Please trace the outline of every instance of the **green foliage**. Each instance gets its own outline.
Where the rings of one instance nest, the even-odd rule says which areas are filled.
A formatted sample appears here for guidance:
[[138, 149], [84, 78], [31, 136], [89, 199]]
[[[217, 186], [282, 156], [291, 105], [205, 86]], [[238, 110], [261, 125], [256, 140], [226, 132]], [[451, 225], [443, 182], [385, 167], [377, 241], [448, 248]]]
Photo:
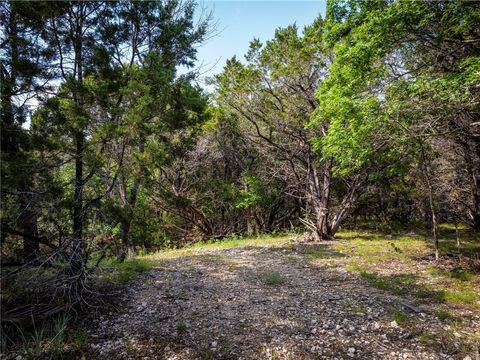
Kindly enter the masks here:
[[236, 205], [237, 208], [247, 209], [263, 203], [268, 203], [269, 199], [266, 193], [265, 185], [261, 183], [261, 182], [255, 175], [250, 172], [246, 172], [242, 174], [243, 181], [245, 182], [245, 188], [240, 190], [238, 198]]

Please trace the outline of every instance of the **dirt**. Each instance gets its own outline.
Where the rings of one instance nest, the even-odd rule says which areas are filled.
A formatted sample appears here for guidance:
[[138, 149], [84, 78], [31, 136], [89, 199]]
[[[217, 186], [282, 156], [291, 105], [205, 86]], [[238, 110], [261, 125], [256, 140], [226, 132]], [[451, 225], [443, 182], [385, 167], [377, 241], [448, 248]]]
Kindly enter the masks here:
[[[435, 306], [426, 304], [412, 304], [412, 299], [393, 295], [387, 291], [374, 288], [358, 276], [344, 269], [341, 255], [325, 248], [324, 261], [312, 262], [305, 248], [289, 244], [281, 246], [200, 250], [193, 255], [160, 260], [159, 267], [142, 274], [126, 291], [118, 301], [117, 310], [95, 320], [89, 331], [89, 347], [85, 355], [86, 359], [411, 359], [476, 359], [477, 355], [462, 347], [465, 335], [452, 330], [451, 325], [435, 316]], [[463, 320], [467, 329], [480, 329], [480, 320], [477, 315]]]

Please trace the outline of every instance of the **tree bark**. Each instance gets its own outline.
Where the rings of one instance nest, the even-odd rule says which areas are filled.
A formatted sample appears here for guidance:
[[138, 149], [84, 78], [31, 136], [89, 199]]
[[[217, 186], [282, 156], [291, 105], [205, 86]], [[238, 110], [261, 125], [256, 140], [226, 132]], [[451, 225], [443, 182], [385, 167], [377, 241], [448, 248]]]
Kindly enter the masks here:
[[472, 227], [476, 232], [480, 232], [480, 141], [475, 142], [475, 148], [474, 157], [471, 156], [469, 149], [466, 150], [466, 159], [469, 175], [471, 179], [471, 205], [470, 215]]
[[121, 236], [123, 248], [124, 248], [122, 257], [125, 258], [125, 256], [129, 258], [135, 256], [135, 245], [131, 238], [131, 227], [133, 215], [133, 211], [136, 205], [137, 197], [140, 186], [140, 182], [137, 178], [133, 183], [132, 189], [130, 193], [130, 197], [126, 205], [128, 207], [126, 216], [124, 216], [121, 222]]
[[433, 238], [435, 251], [435, 259], [438, 261], [440, 257], [439, 250], [439, 246], [438, 225], [435, 207], [434, 202], [434, 192], [431, 180], [430, 168], [427, 164], [426, 156], [422, 147], [421, 157], [424, 179], [426, 187], [427, 185], [428, 197], [428, 202], [430, 213], [430, 219], [431, 221]]
[[348, 193], [344, 197], [341, 203], [337, 212], [334, 216], [330, 226], [332, 238], [336, 233], [339, 230], [340, 226], [347, 216], [349, 212], [357, 200], [363, 189], [366, 177], [360, 174], [353, 179], [353, 183], [350, 185]]
[[36, 214], [32, 211], [31, 206], [29, 199], [27, 195], [22, 194], [20, 200], [21, 210], [21, 214], [19, 218], [21, 228], [23, 233], [23, 259], [25, 263], [34, 261], [37, 257], [39, 253], [39, 241], [35, 240], [38, 238], [38, 232], [37, 219]]
[[[72, 261], [71, 267], [75, 273], [85, 265], [86, 257], [86, 245], [83, 236], [84, 209], [83, 204], [83, 191], [85, 182], [83, 176], [84, 161], [83, 156], [85, 148], [85, 138], [84, 129], [76, 130], [74, 141], [75, 141], [75, 183], [73, 203], [73, 218]], [[77, 16], [74, 17], [75, 22], [74, 33], [74, 50], [75, 54], [74, 69], [74, 75], [80, 89], [83, 84], [83, 58], [82, 54], [83, 48], [83, 15], [84, 5], [80, 3]], [[72, 96], [75, 103], [82, 107], [81, 94], [78, 93], [78, 89], [74, 88]]]

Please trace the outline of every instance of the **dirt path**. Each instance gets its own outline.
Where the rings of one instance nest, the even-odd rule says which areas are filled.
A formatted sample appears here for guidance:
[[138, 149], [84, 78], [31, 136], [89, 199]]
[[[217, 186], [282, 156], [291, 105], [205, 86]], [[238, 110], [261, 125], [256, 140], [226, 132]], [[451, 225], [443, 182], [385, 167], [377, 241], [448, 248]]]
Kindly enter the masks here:
[[308, 255], [290, 246], [285, 247], [241, 248], [199, 251], [194, 255], [162, 260], [160, 267], [145, 273], [131, 286], [120, 303], [121, 312], [98, 318], [90, 331], [91, 351], [86, 358], [119, 359], [430, 359], [448, 359], [460, 356], [428, 345], [422, 338], [422, 330], [438, 328], [439, 333], [444, 331], [444, 325], [428, 309], [421, 307], [419, 312], [411, 315], [415, 320], [415, 326], [402, 326], [394, 320], [395, 311], [405, 308], [409, 301], [372, 287], [361, 279], [347, 272], [335, 258], [341, 259], [341, 254], [326, 252], [325, 257], [329, 259], [324, 265], [313, 266], [308, 260]]

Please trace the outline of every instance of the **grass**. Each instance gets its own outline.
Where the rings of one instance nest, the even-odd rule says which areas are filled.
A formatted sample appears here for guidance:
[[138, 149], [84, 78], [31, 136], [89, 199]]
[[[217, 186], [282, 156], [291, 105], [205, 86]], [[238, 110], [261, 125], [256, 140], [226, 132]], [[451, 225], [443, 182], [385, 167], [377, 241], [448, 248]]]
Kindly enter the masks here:
[[389, 291], [397, 295], [403, 295], [409, 290], [409, 286], [415, 284], [416, 279], [415, 275], [411, 274], [400, 274], [387, 277], [384, 278], [373, 272], [361, 271], [360, 276], [368, 281], [372, 285], [377, 288]]
[[410, 319], [409, 315], [402, 310], [403, 309], [393, 308], [392, 311], [392, 318], [397, 324], [401, 326], [407, 324]]
[[75, 348], [80, 349], [82, 348], [89, 343], [90, 339], [86, 329], [82, 328], [77, 328], [69, 334], [68, 338], [68, 342], [73, 345], [74, 345]]
[[269, 234], [255, 237], [242, 238], [236, 237], [227, 238], [220, 240], [215, 240], [203, 242], [199, 242], [180, 249], [165, 250], [142, 257], [143, 259], [154, 260], [159, 260], [179, 257], [196, 255], [203, 250], [210, 250], [230, 248], [253, 247], [280, 246], [287, 244], [291, 240], [294, 235], [292, 234], [276, 235], [267, 235]]
[[[471, 265], [480, 253], [480, 243], [473, 233], [464, 227], [459, 227], [461, 239], [460, 258], [453, 263], [456, 267], [452, 268], [448, 261], [441, 266], [435, 264], [428, 266], [422, 265], [421, 259], [432, 254], [432, 243], [422, 235], [384, 235], [376, 233], [348, 231], [339, 234], [340, 241], [332, 245], [332, 250], [347, 255], [345, 267], [347, 271], [356, 272], [373, 286], [399, 295], [409, 296], [413, 295], [420, 299], [429, 300], [480, 309], [480, 292], [478, 270], [478, 265]], [[455, 228], [447, 224], [442, 226], [441, 254], [451, 253], [458, 254], [456, 242]], [[466, 265], [462, 265], [461, 259], [467, 259]]]
[[444, 309], [440, 309], [436, 311], [435, 312], [435, 316], [439, 319], [444, 321], [454, 319], [454, 317], [451, 311]]
[[302, 252], [308, 255], [309, 260], [322, 259], [331, 258], [332, 256], [332, 251], [325, 246], [303, 246], [302, 248]]
[[62, 348], [65, 342], [67, 325], [70, 319], [69, 314], [63, 313], [48, 321], [43, 321], [39, 323], [34, 323], [30, 332], [20, 328], [17, 329], [21, 342], [22, 352], [26, 354], [28, 358], [38, 358], [44, 355], [48, 355], [48, 358], [57, 357], [62, 353]]
[[177, 323], [176, 328], [178, 334], [184, 334], [186, 332], [187, 328], [187, 326], [185, 322], [181, 320]]
[[260, 275], [264, 282], [269, 285], [277, 285], [281, 284], [285, 281], [284, 280], [281, 275], [278, 271], [272, 270], [273, 271], [269, 271], [262, 273]]
[[364, 306], [358, 305], [360, 306], [357, 306], [353, 307], [352, 311], [356, 314], [360, 314], [364, 315], [368, 314], [368, 309]]
[[101, 269], [104, 275], [103, 277], [117, 287], [123, 287], [138, 277], [142, 273], [151, 269], [155, 267], [155, 263], [147, 258], [141, 257], [135, 257], [137, 258], [128, 259], [120, 263], [114, 260], [109, 260], [104, 262]]

